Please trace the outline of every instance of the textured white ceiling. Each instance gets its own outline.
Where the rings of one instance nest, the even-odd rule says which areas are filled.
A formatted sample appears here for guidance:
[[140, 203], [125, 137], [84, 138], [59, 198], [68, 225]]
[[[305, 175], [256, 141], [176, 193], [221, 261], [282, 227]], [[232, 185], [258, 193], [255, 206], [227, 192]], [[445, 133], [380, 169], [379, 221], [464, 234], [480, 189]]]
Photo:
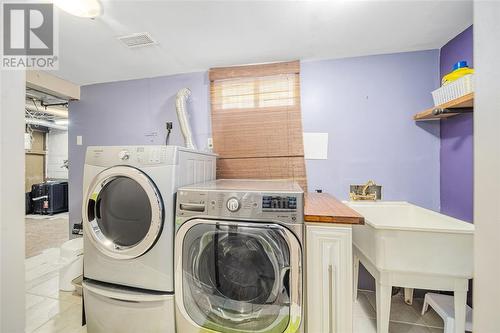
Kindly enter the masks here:
[[[336, 58], [439, 48], [454, 36], [472, 24], [472, 1], [365, 1], [331, 0], [305, 2], [287, 1], [104, 1], [104, 15], [94, 20], [79, 18], [60, 12], [59, 19], [60, 70], [53, 74], [78, 84], [88, 84], [205, 70], [209, 67], [300, 59], [304, 60]], [[128, 49], [115, 37], [136, 32], [148, 32], [160, 43], [152, 47]]]

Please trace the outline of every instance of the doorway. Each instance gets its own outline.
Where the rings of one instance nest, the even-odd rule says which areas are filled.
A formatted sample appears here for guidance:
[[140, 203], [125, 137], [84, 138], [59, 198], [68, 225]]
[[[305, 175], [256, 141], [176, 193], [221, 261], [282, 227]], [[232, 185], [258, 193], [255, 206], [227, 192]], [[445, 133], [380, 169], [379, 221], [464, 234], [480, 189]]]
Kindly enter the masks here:
[[[66, 99], [44, 93], [27, 87], [25, 105], [25, 131], [24, 135], [25, 161], [25, 280], [26, 306], [26, 332], [33, 332], [45, 325], [50, 325], [49, 320], [66, 310], [64, 306], [78, 310], [81, 306], [81, 298], [71, 292], [60, 292], [59, 270], [64, 266], [60, 256], [62, 244], [69, 240], [68, 191], [68, 103]], [[49, 316], [38, 316], [43, 312], [51, 313]]]
[[27, 87], [26, 94], [25, 119], [25, 192], [26, 206], [25, 229], [26, 236], [25, 240], [26, 258], [30, 258], [44, 253], [52, 249], [58, 249], [69, 237], [68, 206], [68, 118], [67, 100], [32, 89]]

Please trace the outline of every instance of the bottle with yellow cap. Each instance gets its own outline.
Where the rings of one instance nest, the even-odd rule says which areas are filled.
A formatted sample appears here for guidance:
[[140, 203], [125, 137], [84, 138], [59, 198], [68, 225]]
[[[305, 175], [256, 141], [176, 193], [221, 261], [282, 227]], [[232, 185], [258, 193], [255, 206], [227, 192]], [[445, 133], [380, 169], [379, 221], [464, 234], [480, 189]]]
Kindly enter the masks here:
[[453, 71], [449, 73], [442, 78], [442, 85], [445, 85], [458, 79], [466, 75], [475, 73], [473, 69], [469, 68], [466, 61], [460, 61], [453, 65]]

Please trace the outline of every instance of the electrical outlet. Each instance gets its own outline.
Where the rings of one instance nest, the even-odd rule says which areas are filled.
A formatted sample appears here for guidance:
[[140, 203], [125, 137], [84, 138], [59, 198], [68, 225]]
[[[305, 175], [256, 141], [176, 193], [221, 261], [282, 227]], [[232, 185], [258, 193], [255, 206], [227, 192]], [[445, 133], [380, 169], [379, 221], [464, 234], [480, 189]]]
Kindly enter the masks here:
[[75, 143], [78, 145], [82, 145], [83, 143], [83, 137], [81, 136], [77, 136], [76, 139], [77, 142]]
[[213, 140], [210, 136], [207, 140], [207, 146], [209, 149], [213, 149]]

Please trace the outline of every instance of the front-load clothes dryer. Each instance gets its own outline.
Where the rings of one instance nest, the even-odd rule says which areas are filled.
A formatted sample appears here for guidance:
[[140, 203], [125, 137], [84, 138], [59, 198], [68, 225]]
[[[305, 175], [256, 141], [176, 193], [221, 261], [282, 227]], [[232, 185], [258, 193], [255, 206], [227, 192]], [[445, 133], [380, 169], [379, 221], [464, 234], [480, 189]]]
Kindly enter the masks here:
[[204, 332], [236, 332], [240, 333], [261, 332], [303, 332], [303, 226], [303, 192], [296, 183], [285, 181], [219, 180], [212, 182], [179, 188], [176, 211], [176, 235], [175, 256], [176, 290], [175, 295], [177, 332], [187, 333]]
[[175, 194], [179, 186], [215, 179], [216, 155], [195, 151], [175, 146], [109, 146], [107, 147], [88, 147], [86, 156], [83, 187], [84, 191], [82, 212], [84, 235], [84, 277], [95, 281], [162, 292], [174, 292], [173, 258], [174, 238]]

